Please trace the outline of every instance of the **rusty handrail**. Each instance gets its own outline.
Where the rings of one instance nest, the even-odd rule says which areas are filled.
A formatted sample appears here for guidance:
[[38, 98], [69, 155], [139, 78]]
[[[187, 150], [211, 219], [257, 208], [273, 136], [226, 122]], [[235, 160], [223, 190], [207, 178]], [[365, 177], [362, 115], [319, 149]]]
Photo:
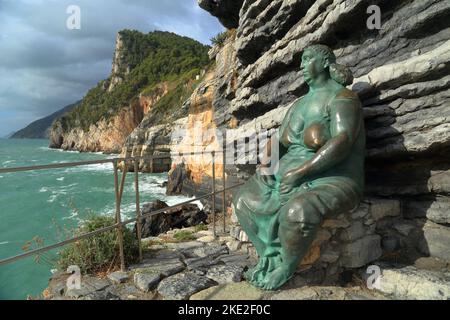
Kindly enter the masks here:
[[[141, 214], [140, 207], [138, 171], [136, 169], [138, 166], [138, 161], [147, 159], [152, 160], [156, 158], [166, 158], [162, 155], [158, 156], [118, 158], [76, 162], [33, 166], [10, 168], [1, 168], [0, 173], [12, 173], [39, 170], [45, 170], [57, 168], [64, 168], [96, 164], [113, 163], [115, 187], [116, 209], [116, 223], [110, 226], [101, 228], [94, 231], [47, 246], [29, 251], [15, 256], [0, 260], [0, 266], [12, 263], [22, 259], [42, 253], [85, 239], [116, 229], [118, 231], [121, 263], [121, 270], [125, 269], [123, 241], [121, 229], [127, 225], [136, 222], [138, 225], [138, 237], [140, 253], [140, 259], [142, 259], [142, 255], [141, 236], [140, 232], [142, 219], [154, 215], [162, 213], [171, 209], [178, 208], [187, 204], [210, 197], [212, 197], [214, 210], [216, 200], [215, 196], [220, 193], [223, 193], [223, 211], [225, 216], [225, 201], [226, 191], [231, 190], [239, 186], [243, 185], [243, 183], [239, 183], [229, 187], [225, 187], [225, 181], [222, 190], [216, 190], [215, 185], [215, 166], [213, 160], [213, 188], [212, 192], [194, 198], [168, 207]], [[136, 208], [136, 217], [121, 222], [121, 216], [120, 207], [126, 172], [123, 173], [121, 183], [119, 186], [118, 177], [118, 168], [117, 163], [124, 161], [126, 163], [134, 160], [135, 176]], [[215, 231], [216, 225], [215, 212], [213, 212], [214, 226], [214, 236], [216, 236]], [[216, 151], [212, 151], [211, 154], [214, 160]], [[223, 157], [224, 165], [223, 173], [225, 173], [225, 156]], [[226, 226], [224, 216], [224, 231]], [[205, 154], [205, 152], [200, 152], [196, 154]], [[221, 152], [225, 155], [226, 152], [220, 151]]]
[[[19, 167], [15, 167], [7, 168], [9, 167], [0, 168], [0, 173], [4, 174], [7, 173], [14, 173], [28, 171], [46, 170], [53, 169], [58, 169], [89, 165], [97, 164], [114, 163], [114, 161], [120, 162], [139, 161], [144, 160], [165, 159], [171, 156], [179, 156], [179, 153], [168, 153], [164, 155], [142, 156], [119, 158], [121, 157], [101, 160], [91, 160], [75, 162], [60, 163], [44, 165], [29, 166]], [[186, 153], [189, 155], [204, 154], [209, 152], [196, 152], [194, 153]], [[216, 153], [225, 153], [222, 151], [213, 151]]]

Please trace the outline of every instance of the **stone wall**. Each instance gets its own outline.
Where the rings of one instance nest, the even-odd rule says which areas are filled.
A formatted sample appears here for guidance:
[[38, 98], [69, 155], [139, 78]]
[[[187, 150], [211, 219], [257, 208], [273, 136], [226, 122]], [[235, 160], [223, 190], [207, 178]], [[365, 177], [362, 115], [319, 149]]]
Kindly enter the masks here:
[[[217, 65], [212, 105], [214, 126], [220, 129], [237, 129], [235, 136], [252, 136], [260, 131], [278, 127], [289, 107], [308, 91], [299, 70], [302, 50], [313, 43], [324, 43], [334, 50], [339, 63], [349, 66], [355, 75], [355, 81], [350, 87], [359, 94], [363, 104], [367, 131], [366, 204], [382, 212], [383, 217], [364, 227], [364, 234], [372, 239], [362, 241], [374, 247], [381, 247], [385, 254], [398, 255], [405, 261], [428, 255], [449, 260], [450, 224], [450, 90], [450, 2], [443, 0], [409, 1], [327, 0], [310, 1], [306, 0], [244, 0], [238, 15], [236, 10], [227, 10], [227, 1], [214, 1], [214, 15], [222, 19], [239, 22], [225, 46], [214, 50]], [[245, 180], [253, 173], [254, 167], [229, 165], [226, 169], [227, 185]], [[382, 30], [369, 30], [365, 24], [369, 16], [366, 12], [368, 5], [377, 4], [382, 12]], [[205, 178], [194, 189], [210, 190], [210, 169], [200, 172]], [[355, 221], [350, 227], [353, 231], [360, 229], [361, 224]], [[208, 8], [207, 1], [202, 1], [202, 8]]]

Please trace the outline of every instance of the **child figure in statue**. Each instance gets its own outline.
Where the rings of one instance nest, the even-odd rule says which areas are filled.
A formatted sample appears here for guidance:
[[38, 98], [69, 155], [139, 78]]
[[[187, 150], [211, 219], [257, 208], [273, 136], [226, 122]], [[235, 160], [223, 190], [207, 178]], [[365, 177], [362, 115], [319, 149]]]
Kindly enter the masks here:
[[[259, 263], [245, 274], [246, 279], [256, 286], [268, 290], [278, 289], [292, 277], [301, 261], [307, 253], [323, 220], [357, 208], [362, 197], [364, 181], [365, 133], [361, 104], [357, 95], [344, 87], [354, 81], [349, 69], [336, 63], [336, 57], [331, 49], [323, 45], [314, 45], [305, 49], [302, 58], [301, 68], [305, 79], [310, 88], [309, 93], [292, 106], [288, 112], [279, 130], [279, 150], [278, 171], [270, 175], [265, 174], [264, 167], [260, 166], [253, 177], [233, 195], [233, 209], [241, 225], [254, 245], [259, 255]], [[270, 143], [266, 151], [270, 153]]]

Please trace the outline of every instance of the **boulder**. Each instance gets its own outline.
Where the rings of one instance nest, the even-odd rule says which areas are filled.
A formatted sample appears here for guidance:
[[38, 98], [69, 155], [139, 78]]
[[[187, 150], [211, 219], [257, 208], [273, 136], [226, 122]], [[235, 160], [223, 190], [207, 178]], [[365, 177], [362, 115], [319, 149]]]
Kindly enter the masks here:
[[[166, 210], [166, 211], [153, 215], [148, 216], [143, 218], [141, 232], [142, 238], [148, 238], [153, 236], [157, 236], [174, 228], [179, 229], [197, 225], [206, 222], [208, 216], [195, 204], [187, 204], [176, 208]], [[157, 200], [151, 203], [145, 204], [141, 210], [142, 215], [148, 214], [154, 211], [163, 209], [169, 207], [165, 202]], [[135, 224], [134, 233], [137, 230]]]
[[379, 265], [382, 273], [379, 278], [379, 281], [375, 288], [385, 294], [387, 294], [399, 299], [418, 300], [446, 300], [450, 299], [450, 272], [444, 273], [434, 272], [436, 271], [422, 270], [418, 269], [413, 266], [399, 267], [393, 267], [385, 265]]
[[158, 293], [166, 300], [186, 300], [192, 295], [217, 284], [212, 280], [206, 277], [203, 277], [193, 273], [188, 272], [186, 273], [181, 273], [167, 278], [161, 281], [157, 289]]

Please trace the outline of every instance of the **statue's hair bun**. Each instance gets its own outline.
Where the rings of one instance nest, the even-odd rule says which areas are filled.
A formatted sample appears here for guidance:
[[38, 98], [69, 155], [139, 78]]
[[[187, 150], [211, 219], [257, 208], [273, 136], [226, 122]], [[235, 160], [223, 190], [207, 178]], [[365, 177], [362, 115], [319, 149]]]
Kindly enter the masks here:
[[343, 65], [335, 63], [332, 63], [329, 68], [331, 78], [342, 85], [345, 86], [352, 84], [354, 79], [352, 71], [347, 67]]
[[345, 86], [352, 84], [354, 79], [353, 75], [351, 71], [348, 67], [336, 63], [336, 57], [332, 49], [325, 45], [317, 44], [308, 47], [304, 50], [311, 50], [316, 53], [321, 54], [324, 58], [328, 59], [329, 63], [330, 63], [329, 70], [331, 78], [342, 85]]

